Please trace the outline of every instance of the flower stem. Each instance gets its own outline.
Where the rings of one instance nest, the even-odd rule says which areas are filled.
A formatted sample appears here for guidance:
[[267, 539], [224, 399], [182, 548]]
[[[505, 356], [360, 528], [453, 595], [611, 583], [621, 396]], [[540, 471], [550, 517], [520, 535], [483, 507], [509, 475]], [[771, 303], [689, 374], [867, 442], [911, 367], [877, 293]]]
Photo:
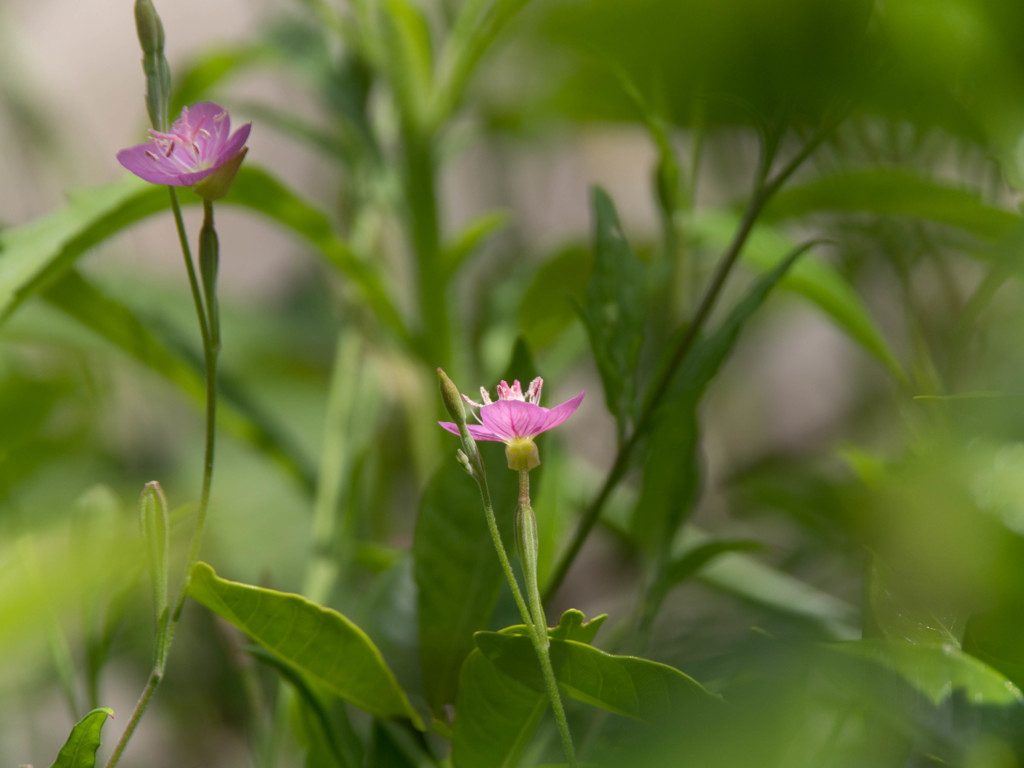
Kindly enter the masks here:
[[[192, 568], [198, 560], [208, 510], [214, 465], [217, 392], [217, 361], [219, 346], [218, 314], [216, 304], [215, 285], [209, 282], [205, 285], [208, 304], [204, 302], [186, 234], [180, 206], [175, 189], [171, 186], [169, 195], [199, 323], [204, 352], [205, 374], [205, 440], [203, 473], [199, 508], [179, 594], [173, 610], [160, 625], [155, 642], [154, 663], [148, 681], [105, 768], [115, 768], [163, 677], [174, 634], [186, 599], [188, 581]], [[212, 203], [204, 202], [204, 229], [213, 227]], [[201, 244], [200, 260], [210, 255], [203, 253]]]
[[519, 483], [518, 521], [520, 530], [520, 557], [526, 581], [530, 612], [532, 621], [528, 623], [532, 640], [537, 654], [548, 695], [558, 728], [564, 751], [570, 766], [576, 766], [575, 750], [550, 657], [550, 643], [545, 615], [538, 584], [537, 571], [538, 541], [535, 515], [530, 501], [529, 482], [529, 470], [519, 470]]

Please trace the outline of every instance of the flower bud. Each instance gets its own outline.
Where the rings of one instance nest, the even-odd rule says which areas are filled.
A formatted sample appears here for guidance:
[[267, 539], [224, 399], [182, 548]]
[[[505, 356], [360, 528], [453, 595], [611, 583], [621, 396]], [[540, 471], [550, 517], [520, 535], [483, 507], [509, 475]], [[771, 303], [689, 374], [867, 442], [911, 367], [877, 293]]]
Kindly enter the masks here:
[[168, 580], [169, 538], [168, 504], [164, 493], [159, 483], [154, 480], [145, 485], [138, 503], [140, 529], [145, 543], [152, 584], [155, 614], [158, 621], [167, 608]]
[[142, 50], [146, 55], [159, 55], [163, 53], [165, 42], [165, 35], [162, 23], [151, 0], [136, 0], [134, 11], [137, 33]]
[[523, 437], [515, 438], [506, 444], [505, 451], [509, 469], [517, 471], [528, 471], [540, 465], [539, 453], [537, 447], [532, 438]]
[[453, 421], [459, 428], [461, 433], [466, 424], [466, 418], [465, 409], [461, 395], [454, 383], [440, 367], [437, 371], [439, 379], [440, 393], [445, 407]]

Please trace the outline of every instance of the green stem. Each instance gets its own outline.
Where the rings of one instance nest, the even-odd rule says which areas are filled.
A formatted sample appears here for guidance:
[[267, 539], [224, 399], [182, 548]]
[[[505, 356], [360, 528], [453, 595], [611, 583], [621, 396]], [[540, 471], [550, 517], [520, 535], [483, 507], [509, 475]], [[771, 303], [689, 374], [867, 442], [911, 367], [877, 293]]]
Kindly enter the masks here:
[[519, 470], [519, 496], [520, 556], [526, 582], [531, 615], [530, 634], [537, 655], [565, 754], [571, 767], [576, 765], [575, 749], [550, 657], [550, 643], [545, 615], [538, 584], [537, 571], [538, 541], [535, 515], [530, 501], [529, 482], [529, 470]]
[[838, 124], [838, 119], [824, 125], [776, 175], [768, 181], [769, 152], [763, 152], [754, 191], [749, 200], [740, 224], [729, 247], [722, 257], [686, 330], [649, 390], [633, 430], [628, 439], [622, 443], [597, 497], [587, 508], [568, 547], [561, 556], [553, 571], [545, 591], [545, 600], [549, 600], [560, 586], [586, 539], [597, 522], [607, 500], [628, 469], [632, 454], [658, 406], [667, 392], [676, 372], [695, 342], [711, 314], [723, 287], [765, 205], [808, 157], [832, 132]]
[[[204, 350], [206, 399], [204, 465], [199, 508], [178, 598], [161, 631], [157, 633], [154, 665], [145, 688], [105, 768], [115, 768], [124, 750], [162, 679], [175, 632], [186, 598], [190, 573], [198, 558], [207, 517], [214, 465], [216, 414], [216, 404], [218, 340], [216, 301], [212, 286], [207, 286], [206, 294], [213, 307], [204, 304], [184, 226], [176, 191], [170, 187], [171, 202], [200, 328]], [[213, 227], [212, 204], [204, 201], [204, 226]]]

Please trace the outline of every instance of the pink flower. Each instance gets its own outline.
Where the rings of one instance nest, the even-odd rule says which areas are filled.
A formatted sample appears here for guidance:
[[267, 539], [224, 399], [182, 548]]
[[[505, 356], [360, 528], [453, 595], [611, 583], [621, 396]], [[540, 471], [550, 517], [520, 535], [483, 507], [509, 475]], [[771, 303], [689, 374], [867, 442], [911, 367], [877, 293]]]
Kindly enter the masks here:
[[208, 199], [216, 199], [226, 192], [247, 150], [244, 146], [251, 129], [251, 123], [247, 123], [231, 135], [229, 113], [214, 102], [201, 102], [190, 108], [183, 108], [181, 117], [173, 123], [169, 134], [150, 130], [150, 141], [118, 152], [117, 159], [122, 165], [137, 176], [154, 184], [191, 187], [206, 182], [195, 190]]
[[[498, 387], [498, 400], [494, 403], [485, 389], [481, 388], [482, 403], [477, 403], [464, 396], [465, 401], [479, 410], [478, 418], [479, 424], [467, 424], [470, 433], [475, 440], [505, 442], [510, 469], [530, 469], [540, 464], [533, 437], [564, 423], [575, 411], [585, 397], [585, 392], [551, 409], [539, 405], [543, 381], [539, 376], [531, 383], [524, 397], [519, 381], [514, 381], [511, 387], [503, 380]], [[460, 434], [457, 425], [450, 422], [439, 422], [440, 426], [454, 434]]]

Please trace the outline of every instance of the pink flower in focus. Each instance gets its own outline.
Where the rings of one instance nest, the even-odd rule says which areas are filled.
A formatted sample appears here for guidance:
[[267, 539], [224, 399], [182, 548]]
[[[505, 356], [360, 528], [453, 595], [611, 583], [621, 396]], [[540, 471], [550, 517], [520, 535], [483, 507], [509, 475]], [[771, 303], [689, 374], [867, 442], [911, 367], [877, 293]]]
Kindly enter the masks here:
[[[466, 425], [475, 440], [505, 442], [510, 469], [531, 469], [539, 464], [534, 437], [563, 423], [575, 412], [585, 395], [585, 390], [577, 396], [551, 409], [538, 405], [543, 381], [539, 376], [530, 385], [524, 397], [519, 381], [514, 381], [510, 387], [504, 380], [498, 386], [498, 400], [493, 402], [485, 389], [481, 388], [482, 403], [477, 403], [464, 396], [465, 401], [479, 410], [477, 418], [480, 423]], [[454, 434], [460, 434], [457, 425], [450, 422], [439, 422], [440, 426]]]
[[246, 151], [244, 146], [251, 129], [251, 123], [247, 123], [231, 135], [229, 113], [214, 102], [199, 102], [191, 108], [183, 108], [181, 117], [173, 123], [169, 134], [150, 130], [150, 141], [118, 152], [117, 159], [127, 169], [144, 180], [155, 184], [192, 187], [206, 180], [223, 168], [226, 178], [218, 179], [219, 183], [208, 182], [207, 186], [213, 194], [203, 194], [202, 188], [195, 190], [210, 200], [225, 194]]

